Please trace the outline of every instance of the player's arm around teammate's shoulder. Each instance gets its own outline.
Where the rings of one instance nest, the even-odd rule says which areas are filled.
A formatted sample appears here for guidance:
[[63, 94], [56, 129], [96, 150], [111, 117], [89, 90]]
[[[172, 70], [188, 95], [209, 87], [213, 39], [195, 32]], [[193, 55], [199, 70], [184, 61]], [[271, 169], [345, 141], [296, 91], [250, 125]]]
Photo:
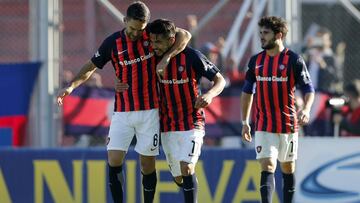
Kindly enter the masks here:
[[184, 50], [189, 42], [192, 36], [191, 33], [184, 29], [180, 28], [177, 27], [176, 29], [175, 42], [171, 48], [164, 54], [162, 58], [159, 62], [156, 67], [156, 71], [159, 76], [163, 76], [164, 74], [165, 69], [169, 63], [171, 58], [175, 56]]
[[94, 63], [90, 60], [86, 63], [85, 63], [79, 72], [70, 83], [68, 86], [60, 90], [57, 96], [57, 102], [60, 107], [63, 103], [64, 98], [68, 95], [76, 88], [82, 84], [87, 80], [89, 79], [91, 75], [95, 72], [97, 68]]

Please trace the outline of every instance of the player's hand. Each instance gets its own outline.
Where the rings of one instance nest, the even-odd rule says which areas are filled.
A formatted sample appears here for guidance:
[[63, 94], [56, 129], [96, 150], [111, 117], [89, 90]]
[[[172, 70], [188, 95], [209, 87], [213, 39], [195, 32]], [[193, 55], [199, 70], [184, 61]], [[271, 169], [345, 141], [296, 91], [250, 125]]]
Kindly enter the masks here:
[[310, 111], [305, 109], [300, 110], [297, 114], [298, 120], [300, 125], [305, 125], [309, 123], [310, 117]]
[[251, 142], [252, 140], [251, 132], [251, 128], [249, 124], [244, 124], [242, 127], [242, 139], [248, 142]]
[[66, 96], [71, 94], [71, 93], [73, 90], [73, 88], [69, 87], [65, 88], [64, 88], [60, 90], [57, 96], [57, 102], [59, 106], [63, 105], [63, 101]]
[[166, 68], [168, 65], [170, 61], [170, 57], [164, 56], [156, 66], [156, 72], [160, 80], [163, 76], [164, 77], [165, 72]]
[[115, 83], [115, 91], [118, 92], [122, 92], [126, 91], [129, 87], [130, 86], [126, 83], [122, 83], [119, 79], [116, 78]]
[[211, 94], [206, 93], [202, 95], [200, 95], [198, 96], [195, 102], [195, 106], [194, 107], [198, 109], [201, 108], [207, 107], [212, 101], [213, 97]]

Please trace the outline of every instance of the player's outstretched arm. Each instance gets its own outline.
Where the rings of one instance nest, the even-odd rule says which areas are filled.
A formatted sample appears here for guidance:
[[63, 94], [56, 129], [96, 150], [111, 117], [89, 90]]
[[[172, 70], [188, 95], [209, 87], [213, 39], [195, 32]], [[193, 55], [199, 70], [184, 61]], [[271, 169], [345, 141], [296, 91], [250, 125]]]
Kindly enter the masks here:
[[195, 102], [195, 108], [202, 108], [207, 107], [211, 103], [213, 98], [220, 94], [223, 90], [225, 86], [226, 82], [223, 76], [219, 73], [217, 73], [214, 78], [214, 84], [210, 90], [206, 93], [198, 97]]
[[57, 96], [57, 102], [60, 107], [63, 103], [64, 98], [68, 95], [71, 94], [72, 91], [83, 83], [90, 78], [90, 77], [96, 70], [97, 69], [95, 65], [89, 60], [81, 69], [68, 86], [60, 90]]
[[156, 71], [158, 75], [163, 76], [164, 74], [165, 69], [170, 61], [170, 59], [178, 54], [184, 50], [189, 42], [192, 36], [191, 35], [188, 31], [181, 28], [176, 28], [175, 42], [171, 48], [165, 53], [161, 60], [157, 65], [156, 67]]

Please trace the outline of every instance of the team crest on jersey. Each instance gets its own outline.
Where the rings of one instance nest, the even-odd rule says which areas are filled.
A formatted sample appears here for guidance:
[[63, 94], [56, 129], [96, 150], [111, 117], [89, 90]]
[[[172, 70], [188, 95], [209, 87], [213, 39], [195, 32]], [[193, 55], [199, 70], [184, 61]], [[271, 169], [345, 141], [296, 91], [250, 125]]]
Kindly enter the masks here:
[[257, 153], [260, 153], [262, 149], [262, 146], [257, 146], [256, 149]]
[[285, 69], [285, 65], [281, 64], [279, 67], [280, 71], [281, 70]]
[[99, 57], [100, 55], [98, 50], [94, 55], [95, 57]]
[[149, 46], [149, 41], [144, 41], [143, 44], [145, 46]]
[[184, 67], [183, 66], [179, 66], [178, 69], [179, 73], [180, 72], [184, 71]]

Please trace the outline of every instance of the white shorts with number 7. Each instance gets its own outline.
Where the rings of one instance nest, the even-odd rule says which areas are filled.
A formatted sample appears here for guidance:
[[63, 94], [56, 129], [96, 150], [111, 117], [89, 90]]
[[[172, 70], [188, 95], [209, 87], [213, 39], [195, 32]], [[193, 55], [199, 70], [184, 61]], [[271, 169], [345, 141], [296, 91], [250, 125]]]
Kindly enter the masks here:
[[281, 162], [288, 162], [293, 161], [297, 159], [298, 139], [298, 133], [288, 133], [290, 134], [263, 132], [265, 131], [255, 131], [255, 141], [256, 159], [267, 158], [273, 158], [278, 160]]
[[161, 133], [161, 141], [163, 149], [173, 177], [181, 176], [180, 161], [188, 162], [189, 163], [196, 164], [198, 160], [201, 153], [201, 148], [203, 144], [203, 138], [205, 134], [204, 130], [199, 130], [193, 129], [195, 130], [183, 131], [176, 131]]

